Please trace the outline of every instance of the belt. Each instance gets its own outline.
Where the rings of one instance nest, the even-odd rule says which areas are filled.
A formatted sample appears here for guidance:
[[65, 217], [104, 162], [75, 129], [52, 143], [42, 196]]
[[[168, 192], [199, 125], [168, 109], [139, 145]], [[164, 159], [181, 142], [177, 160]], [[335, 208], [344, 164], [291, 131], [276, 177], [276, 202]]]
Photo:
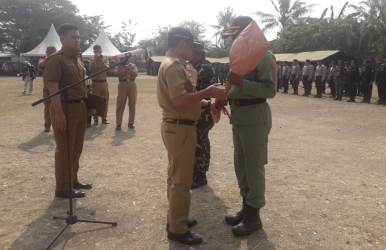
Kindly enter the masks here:
[[67, 103], [83, 103], [84, 102], [83, 99], [78, 99], [76, 100], [68, 100], [66, 101], [62, 100], [62, 102]]
[[105, 80], [92, 80], [92, 82], [99, 83], [103, 83], [107, 81]]
[[130, 78], [126, 78], [124, 79], [119, 79], [119, 82], [134, 81], [136, 79], [134, 78], [135, 79]]
[[167, 123], [181, 125], [196, 126], [197, 122], [192, 120], [175, 119], [168, 118], [164, 118], [163, 121]]
[[229, 102], [231, 105], [240, 106], [249, 106], [264, 103], [266, 102], [266, 99], [264, 98], [257, 98], [253, 99], [230, 99]]

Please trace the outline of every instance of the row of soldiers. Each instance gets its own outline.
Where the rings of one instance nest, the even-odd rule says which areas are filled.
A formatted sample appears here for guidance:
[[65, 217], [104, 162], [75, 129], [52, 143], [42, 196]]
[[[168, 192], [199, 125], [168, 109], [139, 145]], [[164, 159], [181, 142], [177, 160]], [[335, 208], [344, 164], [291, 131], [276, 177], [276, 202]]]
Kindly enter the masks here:
[[314, 81], [316, 88], [316, 98], [321, 98], [326, 92], [326, 83], [330, 89], [330, 93], [335, 100], [341, 101], [345, 95], [349, 98], [348, 102], [355, 102], [357, 96], [363, 96], [363, 103], [370, 103], [372, 95], [374, 80], [378, 89], [378, 104], [386, 104], [386, 60], [381, 63], [374, 64], [371, 60], [366, 60], [360, 65], [355, 61], [347, 62], [340, 60], [336, 63], [333, 61], [328, 65], [323, 61], [318, 61], [315, 66], [307, 59], [302, 68], [299, 60], [294, 60], [292, 63], [288, 62], [280, 62], [278, 68], [278, 90], [282, 88], [284, 93], [288, 93], [289, 85], [291, 83], [295, 95], [299, 95], [299, 84], [301, 80], [304, 88], [304, 96], [310, 96]]

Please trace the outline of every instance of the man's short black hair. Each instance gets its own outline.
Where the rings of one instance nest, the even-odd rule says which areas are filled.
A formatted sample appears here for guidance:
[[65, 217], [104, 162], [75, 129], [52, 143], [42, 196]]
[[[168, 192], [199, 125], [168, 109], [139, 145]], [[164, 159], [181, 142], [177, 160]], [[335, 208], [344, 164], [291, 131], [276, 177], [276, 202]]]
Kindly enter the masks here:
[[173, 48], [175, 48], [180, 41], [183, 40], [189, 41], [189, 42], [193, 43], [193, 36], [191, 32], [187, 29], [182, 27], [173, 27], [175, 28], [171, 28], [168, 33], [168, 49]]
[[94, 45], [93, 48], [94, 52], [96, 50], [101, 50], [102, 49], [100, 45], [96, 44], [98, 45]]
[[64, 35], [69, 31], [77, 31], [79, 30], [78, 27], [72, 24], [64, 24], [61, 26], [60, 27], [58, 31], [59, 36], [63, 36]]

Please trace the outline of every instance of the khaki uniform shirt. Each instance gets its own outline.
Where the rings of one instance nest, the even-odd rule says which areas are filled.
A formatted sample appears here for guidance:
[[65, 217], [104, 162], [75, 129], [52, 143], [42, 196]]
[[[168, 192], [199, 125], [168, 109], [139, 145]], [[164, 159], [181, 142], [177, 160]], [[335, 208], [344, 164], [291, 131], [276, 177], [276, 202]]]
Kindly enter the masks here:
[[40, 70], [44, 71], [43, 72], [42, 74], [43, 82], [43, 91], [48, 91], [48, 82], [46, 76], [46, 71], [45, 66], [48, 59], [49, 58], [44, 58], [46, 59], [41, 59], [43, 60], [39, 62], [39, 66]]
[[[95, 75], [94, 74], [103, 70], [106, 70], [108, 66], [107, 67], [107, 62], [104, 61], [103, 57], [99, 57], [101, 58], [94, 58], [91, 63], [91, 75]], [[104, 72], [97, 75], [92, 78], [93, 81], [106, 81], [107, 77], [107, 72]]]
[[174, 105], [172, 100], [177, 97], [190, 93], [196, 92], [196, 86], [189, 80], [185, 70], [185, 63], [179, 59], [175, 57], [172, 53], [167, 53], [166, 57], [162, 62], [159, 70], [157, 88], [157, 94], [159, 106], [161, 107], [162, 111], [163, 118], [178, 119], [191, 120], [195, 121], [199, 120], [201, 113], [201, 105], [199, 102], [195, 105], [183, 108], [179, 108]]
[[135, 64], [130, 63], [127, 65], [119, 65], [116, 70], [116, 74], [118, 77], [120, 82], [121, 81], [133, 81], [136, 79], [138, 72], [138, 70]]
[[[75, 52], [71, 52], [63, 49], [48, 58], [45, 67], [45, 75], [48, 82], [58, 82], [60, 89], [66, 86], [70, 85], [83, 79], [85, 75], [85, 69], [83, 64], [79, 56]], [[86, 88], [84, 82], [72, 88], [68, 89], [68, 100], [75, 100], [84, 99], [86, 96]]]

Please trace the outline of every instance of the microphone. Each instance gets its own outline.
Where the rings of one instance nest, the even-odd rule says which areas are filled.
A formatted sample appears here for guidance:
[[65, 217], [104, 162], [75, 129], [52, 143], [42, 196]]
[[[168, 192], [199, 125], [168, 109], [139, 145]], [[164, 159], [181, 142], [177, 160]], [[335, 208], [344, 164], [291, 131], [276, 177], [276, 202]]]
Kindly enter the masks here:
[[132, 59], [135, 61], [145, 61], [145, 50], [143, 49], [135, 49], [137, 50], [128, 51], [121, 54], [114, 55], [112, 58], [114, 61], [121, 63], [119, 64], [124, 64], [128, 63], [129, 60]]

